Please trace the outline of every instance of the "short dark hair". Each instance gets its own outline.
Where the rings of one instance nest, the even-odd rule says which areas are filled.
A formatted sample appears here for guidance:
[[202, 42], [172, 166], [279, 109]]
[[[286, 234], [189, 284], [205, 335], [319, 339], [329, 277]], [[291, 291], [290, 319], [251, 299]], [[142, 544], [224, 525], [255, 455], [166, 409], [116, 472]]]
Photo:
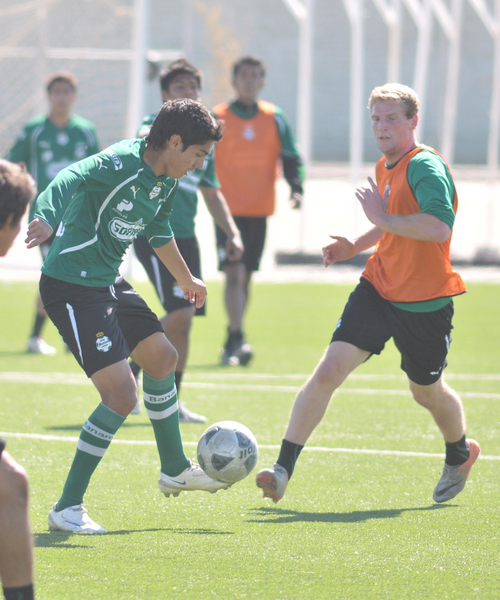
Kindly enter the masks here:
[[188, 99], [176, 99], [165, 102], [154, 120], [147, 138], [147, 145], [154, 150], [163, 150], [171, 136], [178, 135], [182, 138], [183, 150], [192, 145], [203, 145], [210, 141], [218, 142], [223, 137], [224, 131], [222, 122], [214, 119], [208, 110], [201, 103]]
[[36, 194], [36, 186], [35, 182], [31, 176], [22, 165], [13, 163], [4, 159], [0, 159], [0, 228], [4, 226], [10, 216], [13, 215], [12, 219], [11, 226], [17, 226], [25, 212], [27, 206]]
[[249, 55], [242, 57], [236, 61], [233, 65], [232, 73], [233, 75], [233, 79], [236, 78], [238, 72], [240, 68], [244, 65], [248, 65], [260, 68], [262, 77], [265, 77], [266, 73], [266, 67], [263, 61], [255, 56]]
[[168, 93], [171, 82], [176, 76], [185, 74], [192, 75], [196, 80], [200, 91], [202, 87], [202, 73], [186, 60], [184, 59], [179, 59], [165, 66], [160, 73], [159, 80], [161, 89]]
[[72, 74], [68, 72], [62, 71], [51, 75], [46, 82], [46, 91], [50, 94], [53, 85], [58, 82], [64, 82], [70, 84], [74, 92], [77, 90], [77, 85], [78, 85], [76, 77]]

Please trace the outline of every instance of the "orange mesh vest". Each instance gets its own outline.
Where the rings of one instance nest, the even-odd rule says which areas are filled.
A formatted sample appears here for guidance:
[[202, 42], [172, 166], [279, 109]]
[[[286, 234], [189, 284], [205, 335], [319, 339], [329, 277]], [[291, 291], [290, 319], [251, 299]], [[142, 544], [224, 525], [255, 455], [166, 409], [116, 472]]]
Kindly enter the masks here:
[[[376, 246], [372, 256], [368, 259], [363, 276], [371, 282], [382, 297], [390, 301], [399, 302], [417, 302], [452, 296], [465, 292], [466, 288], [459, 274], [452, 269], [449, 256], [451, 236], [443, 243], [416, 240], [385, 232]], [[440, 156], [436, 151], [427, 147], [418, 147], [404, 156], [394, 168], [388, 170], [385, 165], [385, 156], [380, 159], [376, 167], [376, 178], [379, 191], [383, 196], [387, 186], [390, 188], [388, 214], [408, 215], [420, 212], [419, 206], [407, 180], [407, 169], [411, 158], [424, 149], [433, 151]], [[458, 202], [456, 190], [452, 207], [456, 214]]]
[[277, 173], [277, 166], [281, 153], [281, 144], [277, 130], [274, 105], [268, 102], [258, 101], [259, 111], [252, 119], [242, 119], [232, 111], [227, 104], [217, 105], [213, 110], [217, 117], [225, 122], [226, 130], [223, 138], [217, 145], [215, 156], [216, 173], [220, 183], [222, 192], [233, 216], [263, 217], [273, 214], [275, 209], [275, 191], [274, 186]]

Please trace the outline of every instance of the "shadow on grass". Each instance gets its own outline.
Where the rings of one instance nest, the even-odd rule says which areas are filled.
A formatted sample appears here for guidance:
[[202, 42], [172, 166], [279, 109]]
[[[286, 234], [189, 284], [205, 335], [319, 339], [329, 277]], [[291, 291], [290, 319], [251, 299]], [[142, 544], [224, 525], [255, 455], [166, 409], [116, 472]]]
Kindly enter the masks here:
[[285, 523], [308, 522], [341, 523], [357, 523], [375, 519], [389, 519], [398, 517], [405, 512], [442, 510], [456, 506], [448, 504], [435, 504], [430, 506], [410, 508], [379, 510], [355, 511], [343, 513], [328, 512], [326, 513], [304, 512], [273, 508], [268, 508], [264, 507], [251, 510], [258, 516], [263, 517], [250, 520], [248, 522], [261, 523]]
[[66, 543], [72, 536], [76, 536], [78, 540], [91, 538], [93, 539], [114, 536], [130, 535], [135, 533], [158, 532], [167, 532], [172, 534], [189, 535], [218, 535], [229, 536], [235, 533], [232, 531], [225, 531], [203, 528], [152, 528], [146, 529], [141, 529], [107, 531], [106, 534], [93, 535], [60, 531], [51, 531], [35, 534], [34, 539], [34, 545], [38, 548], [44, 547], [45, 548], [88, 548], [93, 546], [82, 544], [74, 544]]

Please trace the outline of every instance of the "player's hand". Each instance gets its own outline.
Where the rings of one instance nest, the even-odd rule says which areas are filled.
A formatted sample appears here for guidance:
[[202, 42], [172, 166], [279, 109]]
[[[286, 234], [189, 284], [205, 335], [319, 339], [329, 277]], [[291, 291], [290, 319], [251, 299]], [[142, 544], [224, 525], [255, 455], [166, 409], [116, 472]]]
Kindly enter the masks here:
[[291, 208], [294, 210], [298, 210], [301, 208], [302, 202], [302, 196], [300, 193], [294, 192], [296, 193], [292, 193], [289, 200]]
[[38, 218], [35, 218], [29, 223], [27, 232], [27, 236], [25, 240], [28, 250], [39, 245], [48, 239], [52, 235], [53, 229], [44, 221]]
[[357, 188], [355, 194], [359, 201], [369, 221], [378, 227], [382, 223], [385, 215], [386, 215], [388, 206], [390, 189], [387, 187], [384, 193], [384, 198], [380, 193], [373, 179], [369, 177], [368, 180], [370, 187], [361, 187]]
[[184, 299], [189, 301], [191, 304], [195, 304], [196, 308], [201, 308], [204, 304], [207, 293], [207, 289], [204, 283], [199, 279], [193, 277], [191, 281], [188, 284], [184, 285], [178, 282], [180, 286], [184, 293]]
[[323, 257], [323, 263], [325, 267], [340, 261], [346, 260], [353, 257], [357, 254], [354, 243], [350, 240], [344, 237], [331, 235], [330, 237], [336, 241], [322, 249]]
[[240, 237], [236, 238], [236, 237], [231, 240], [229, 238], [226, 243], [225, 248], [226, 256], [229, 261], [239, 261], [242, 256], [244, 248]]

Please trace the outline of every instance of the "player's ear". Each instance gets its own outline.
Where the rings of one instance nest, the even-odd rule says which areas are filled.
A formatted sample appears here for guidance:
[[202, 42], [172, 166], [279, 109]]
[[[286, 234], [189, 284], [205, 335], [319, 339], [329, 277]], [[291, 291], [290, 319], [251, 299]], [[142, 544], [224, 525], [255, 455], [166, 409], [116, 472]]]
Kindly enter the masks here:
[[182, 139], [180, 135], [179, 134], [175, 134], [171, 136], [171, 137], [168, 141], [168, 147], [173, 150], [182, 150], [183, 146]]

